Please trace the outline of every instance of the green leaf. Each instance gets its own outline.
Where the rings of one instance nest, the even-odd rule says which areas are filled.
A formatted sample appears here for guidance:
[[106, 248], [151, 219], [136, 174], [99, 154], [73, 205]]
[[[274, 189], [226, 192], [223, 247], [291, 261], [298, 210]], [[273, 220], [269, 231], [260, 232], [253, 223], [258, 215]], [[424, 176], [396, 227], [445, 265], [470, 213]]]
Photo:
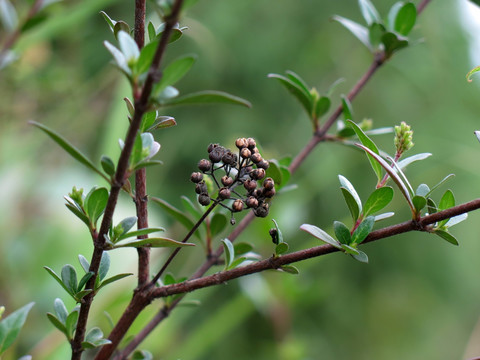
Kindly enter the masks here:
[[358, 146], [371, 155], [386, 171], [397, 185], [407, 201], [412, 212], [412, 214], [416, 215], [416, 211], [411, 199], [409, 191], [403, 181], [398, 175], [396, 171], [382, 158], [364, 145], [356, 144]]
[[313, 225], [307, 224], [302, 224], [300, 227], [301, 230], [305, 231], [320, 240], [338, 249], [342, 249], [341, 244], [327, 233], [321, 229]]
[[[121, 51], [124, 55], [128, 64], [132, 61], [136, 61], [140, 55], [140, 51], [138, 46], [132, 37], [125, 31], [122, 30], [118, 32], [117, 36]], [[114, 26], [117, 26], [118, 22], [117, 24]]]
[[352, 257], [358, 261], [365, 263], [368, 263], [368, 256], [363, 252], [357, 249], [357, 251], [360, 253], [357, 255], [352, 255]]
[[185, 243], [181, 242], [171, 239], [161, 237], [163, 238], [134, 239], [126, 241], [121, 243], [117, 243], [113, 248], [130, 247], [152, 247], [156, 248], [163, 247], [182, 247], [195, 246], [195, 244], [189, 243]]
[[90, 220], [93, 227], [95, 228], [97, 222], [99, 218], [103, 213], [106, 207], [108, 201], [109, 195], [107, 188], [97, 188], [88, 194], [85, 199], [85, 211]]
[[154, 26], [152, 22], [150, 20], [148, 23], [147, 30], [150, 43], [151, 42], [153, 42], [155, 40], [156, 36], [156, 31]]
[[70, 341], [73, 337], [74, 332], [76, 328], [77, 322], [78, 320], [79, 310], [74, 309], [67, 317], [65, 322], [65, 326], [67, 338]]
[[[447, 190], [442, 197], [439, 203], [438, 208], [439, 211], [445, 210], [451, 207], [455, 206], [455, 199], [453, 194], [451, 190]], [[437, 227], [441, 227], [445, 225], [449, 220], [450, 219], [445, 219], [438, 222]]]
[[28, 314], [35, 302], [32, 302], [15, 311], [0, 321], [0, 354], [6, 351], [6, 349], [10, 347], [18, 336], [20, 331], [24, 324], [26, 320]]
[[83, 341], [82, 344], [82, 348], [86, 349], [90, 349], [102, 346], [111, 343], [111, 341], [106, 339], [103, 339], [103, 333], [98, 327], [94, 327], [86, 334], [84, 343]]
[[454, 174], [449, 174], [444, 178], [437, 184], [431, 188], [429, 192], [426, 196], [428, 196], [435, 190], [440, 186], [444, 184], [447, 181], [455, 176]]
[[363, 211], [364, 218], [381, 210], [389, 204], [393, 198], [394, 192], [392, 188], [384, 186], [375, 190], [369, 197], [365, 203]]
[[370, 1], [371, 0], [359, 0], [359, 3], [360, 9], [364, 18], [368, 25], [370, 25], [375, 22], [376, 23], [381, 23], [381, 20], [382, 21], [378, 12], [374, 6]]
[[110, 266], [110, 257], [108, 253], [109, 252], [104, 251], [102, 254], [102, 255], [98, 271], [98, 277], [100, 280], [100, 281], [104, 279], [106, 276], [109, 270]]
[[113, 276], [103, 281], [100, 285], [96, 290], [97, 291], [101, 289], [103, 287], [107, 285], [112, 283], [129, 276], [133, 275], [133, 273], [122, 273]]
[[283, 254], [287, 252], [288, 252], [289, 246], [288, 244], [284, 242], [280, 242], [280, 243], [276, 245], [275, 250], [275, 255], [278, 256]]
[[434, 231], [434, 235], [435, 234], [439, 236], [443, 239], [452, 244], [458, 246], [459, 244], [456, 238], [448, 232], [440, 229], [438, 229]]
[[395, 18], [394, 26], [394, 30], [402, 35], [407, 36], [414, 26], [415, 25], [417, 12], [414, 3], [408, 2], [400, 8]]
[[429, 214], [433, 214], [437, 212], [438, 210], [436, 203], [430, 198], [431, 197], [427, 198], [427, 210]]
[[[171, 216], [181, 223], [188, 231], [192, 228], [193, 228], [194, 224], [184, 213], [167, 202], [162, 199], [154, 197], [150, 197], [150, 198], [153, 202], [157, 204]], [[195, 234], [201, 241], [201, 237], [197, 229], [196, 233]]]
[[352, 239], [351, 243], [359, 244], [363, 242], [371, 231], [372, 231], [374, 225], [375, 219], [373, 216], [367, 216], [361, 223], [353, 233], [352, 235]]
[[67, 141], [67, 140], [57, 133], [44, 125], [33, 121], [28, 121], [31, 125], [35, 126], [44, 132], [54, 141], [60, 146], [75, 159], [104, 178], [105, 180], [109, 181], [109, 178], [104, 175], [102, 171], [95, 166], [83, 153]]
[[49, 274], [63, 287], [65, 291], [73, 297], [74, 296], [74, 292], [70, 292], [72, 291], [65, 285], [60, 277], [50, 268], [46, 266], [44, 266], [44, 270], [45, 268]]
[[147, 161], [143, 161], [139, 163], [135, 166], [133, 170], [136, 171], [142, 168], [154, 166], [161, 165], [163, 165], [163, 162], [159, 160], [151, 160]]
[[226, 215], [222, 213], [215, 213], [210, 221], [210, 228], [212, 236], [215, 236], [221, 233], [225, 228], [228, 222], [228, 219]]
[[353, 111], [351, 103], [347, 97], [343, 95], [341, 95], [342, 105], [342, 112], [345, 120], [352, 120], [353, 122]]
[[398, 2], [396, 2], [390, 9], [387, 18], [387, 26], [390, 31], [394, 31], [395, 21], [396, 18], [398, 13], [403, 6], [404, 4], [404, 2], [400, 1]]
[[121, 31], [127, 34], [130, 34], [131, 32], [129, 25], [125, 22], [121, 20], [119, 22], [118, 20], [114, 26], [114, 28], [113, 32], [116, 39], [118, 39], [119, 34]]
[[274, 223], [277, 234], [277, 238], [279, 243], [283, 243], [284, 242], [283, 235], [280, 229], [276, 220], [272, 219], [273, 224]]
[[253, 250], [253, 246], [251, 244], [243, 242], [239, 242], [241, 243], [235, 243], [234, 248], [236, 256], [237, 255], [242, 255], [247, 253]]
[[424, 197], [428, 196], [430, 192], [430, 188], [425, 184], [420, 184], [416, 190], [415, 193], [415, 195]]
[[87, 273], [89, 272], [90, 265], [87, 259], [82, 255], [78, 255], [78, 258], [80, 263], [82, 267], [86, 274]]
[[369, 27], [369, 40], [373, 48], [378, 49], [380, 44], [381, 44], [381, 39], [385, 31], [385, 27], [382, 24], [378, 23], [372, 23]]
[[268, 77], [276, 79], [298, 100], [301, 104], [309, 116], [310, 117], [312, 113], [313, 104], [312, 103], [313, 99], [309, 91], [306, 87], [294, 80], [290, 78], [277, 74], [268, 74]]
[[351, 242], [351, 236], [350, 231], [347, 227], [346, 225], [341, 222], [337, 221], [334, 221], [334, 231], [337, 238], [340, 242], [342, 244], [350, 244]]
[[160, 82], [155, 85], [153, 91], [153, 95], [158, 94], [162, 91], [168, 86], [171, 86], [175, 84], [186, 75], [191, 68], [195, 62], [197, 58], [195, 55], [187, 55], [179, 58], [175, 60], [166, 67], [163, 72]]
[[310, 90], [308, 85], [307, 84], [299, 75], [292, 71], [288, 70], [286, 72], [288, 79], [289, 79], [300, 87], [307, 96], [308, 97], [310, 97]]
[[[359, 215], [362, 211], [362, 203], [353, 185], [349, 181], [348, 179], [341, 175], [338, 175], [339, 180], [341, 185], [341, 189], [344, 196], [345, 200], [355, 221], [357, 220]], [[347, 192], [350, 196], [346, 195]]]
[[447, 223], [445, 225], [446, 228], [448, 228], [457, 224], [467, 219], [469, 214], [465, 213], [453, 217], [449, 219]]
[[103, 155], [101, 158], [101, 165], [103, 169], [108, 175], [113, 176], [115, 173], [115, 165], [110, 157]]
[[404, 169], [405, 168], [410, 164], [417, 161], [423, 160], [431, 156], [433, 154], [429, 153], [419, 153], [421, 154], [417, 154], [404, 159], [398, 162], [397, 164], [400, 169]]
[[315, 119], [320, 119], [321, 117], [327, 113], [330, 108], [331, 104], [331, 102], [329, 98], [325, 96], [321, 96], [316, 102], [314, 111]]
[[284, 265], [279, 268], [279, 270], [280, 270], [287, 273], [295, 275], [298, 275], [299, 273], [299, 269], [292, 265]]
[[118, 238], [118, 241], [131, 237], [136, 237], [146, 235], [152, 233], [165, 231], [165, 229], [163, 228], [158, 227], [154, 228], [146, 228], [138, 230], [133, 231], [126, 233]]
[[61, 274], [61, 278], [63, 283], [67, 289], [68, 289], [69, 293], [74, 294], [77, 292], [77, 276], [75, 268], [71, 265], [67, 264], [62, 267]]
[[346, 253], [352, 255], [359, 255], [359, 253], [358, 249], [355, 248], [346, 244], [342, 244], [342, 248], [345, 252]]
[[83, 288], [88, 281], [93, 275], [93, 272], [87, 272], [81, 279], [78, 284], [76, 292], [79, 292], [83, 290]]
[[392, 212], [389, 212], [375, 216], [375, 222], [379, 221], [384, 220], [393, 216], [394, 216], [394, 213]]
[[[79, 210], [77, 206], [76, 206], [71, 203], [65, 203], [66, 207], [83, 222], [89, 227], [90, 227], [90, 221], [83, 211]], [[68, 201], [69, 201], [67, 198], [65, 199]]]
[[68, 337], [68, 332], [66, 327], [63, 323], [59, 321], [57, 317], [51, 313], [47, 313], [47, 317], [52, 324], [60, 331]]
[[130, 77], [132, 73], [131, 70], [128, 65], [127, 60], [122, 52], [113, 45], [107, 41], [104, 41], [104, 45], [107, 49], [112, 55], [116, 66], [129, 77]]
[[164, 105], [168, 106], [181, 105], [206, 104], [216, 103], [225, 104], [239, 105], [244, 106], [250, 108], [251, 104], [246, 100], [236, 96], [220, 91], [208, 90], [189, 94], [184, 96], [172, 99], [167, 100], [160, 105]]
[[114, 27], [116, 23], [116, 21], [110, 18], [104, 11], [100, 11], [100, 13], [103, 17], [107, 23], [109, 27], [112, 32], [114, 31]]
[[420, 214], [421, 210], [427, 205], [427, 199], [423, 196], [416, 195], [412, 198], [412, 202], [418, 214]]
[[228, 238], [222, 240], [225, 256], [225, 269], [228, 269], [233, 262], [234, 260], [235, 254], [233, 245]]
[[[379, 155], [378, 147], [376, 145], [363, 131], [357, 124], [350, 120], [347, 120], [347, 122], [354, 130], [361, 143], [370, 150], [377, 155]], [[367, 156], [379, 182], [383, 179], [381, 165], [370, 156], [367, 153]]]
[[226, 270], [230, 270], [235, 268], [242, 264], [243, 262], [247, 261], [247, 258], [245, 257], [242, 257], [235, 259]]
[[336, 21], [342, 25], [354, 35], [359, 40], [371, 51], [373, 50], [371, 45], [369, 41], [368, 29], [365, 27], [353, 21], [343, 17], [337, 15], [332, 17], [332, 20]]
[[122, 239], [123, 236], [135, 225], [137, 221], [137, 217], [135, 216], [131, 216], [133, 217], [128, 217], [124, 219], [117, 225], [115, 227], [113, 230], [112, 242], [116, 243], [115, 242]]
[[0, 0], [0, 21], [7, 32], [11, 32], [15, 31], [18, 26], [18, 17], [17, 12], [14, 7], [9, 0]]
[[176, 126], [177, 124], [174, 118], [170, 116], [158, 116], [153, 125], [147, 129], [145, 130], [147, 131], [151, 131]]
[[270, 165], [266, 171], [266, 177], [271, 177], [274, 181], [276, 187], [280, 187], [283, 183], [283, 176], [280, 165], [276, 159], [272, 159], [268, 161]]
[[390, 56], [395, 52], [403, 48], [408, 46], [408, 41], [402, 38], [400, 38], [395, 34], [391, 32], [387, 32], [382, 36], [381, 40], [384, 46], [386, 55], [389, 57]]
[[133, 355], [132, 358], [132, 360], [153, 360], [153, 356], [150, 352], [143, 350], [136, 350]]
[[140, 75], [148, 71], [150, 67], [154, 57], [154, 55], [158, 46], [159, 41], [154, 41], [156, 42], [151, 42], [146, 45], [140, 50], [140, 54], [138, 58], [138, 60], [136, 64], [136, 72], [139, 76]]
[[90, 289], [87, 289], [85, 290], [79, 291], [79, 292], [75, 294], [74, 298], [78, 304], [79, 303], [80, 303], [83, 297], [84, 297], [89, 294], [94, 290]]
[[200, 218], [202, 214], [201, 211], [199, 211], [197, 207], [188, 197], [183, 195], [181, 198], [182, 204], [186, 211], [187, 211], [195, 218]]

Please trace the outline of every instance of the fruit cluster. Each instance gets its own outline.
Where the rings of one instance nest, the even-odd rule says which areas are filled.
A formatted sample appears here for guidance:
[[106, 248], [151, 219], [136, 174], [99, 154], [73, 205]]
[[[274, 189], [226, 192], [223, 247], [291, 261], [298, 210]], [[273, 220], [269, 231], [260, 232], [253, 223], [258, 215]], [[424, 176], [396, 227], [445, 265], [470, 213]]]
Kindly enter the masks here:
[[[273, 179], [265, 176], [269, 165], [268, 161], [263, 159], [256, 146], [254, 138], [238, 138], [235, 143], [239, 154], [234, 154], [231, 150], [217, 144], [210, 144], [207, 149], [209, 159], [201, 159], [198, 164], [199, 172], [193, 172], [190, 179], [195, 185], [195, 191], [198, 195], [198, 202], [204, 206], [208, 206], [213, 201], [228, 209], [233, 213], [242, 211], [246, 208], [252, 209], [256, 217], [267, 217], [269, 210], [268, 200], [275, 195], [275, 185]], [[209, 192], [203, 175], [210, 175], [219, 192], [214, 200]], [[217, 171], [222, 171], [223, 175], [219, 182], [216, 175]], [[243, 195], [238, 192], [243, 186], [245, 191]], [[230, 205], [223, 204], [229, 200]]]

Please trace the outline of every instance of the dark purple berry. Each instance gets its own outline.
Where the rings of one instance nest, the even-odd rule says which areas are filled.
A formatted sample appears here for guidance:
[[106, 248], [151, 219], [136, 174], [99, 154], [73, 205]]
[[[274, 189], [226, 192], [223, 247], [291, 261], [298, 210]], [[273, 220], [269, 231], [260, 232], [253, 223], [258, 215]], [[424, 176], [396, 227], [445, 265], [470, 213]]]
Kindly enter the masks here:
[[210, 203], [210, 198], [208, 194], [200, 194], [198, 198], [198, 202], [203, 206], [208, 206]]
[[226, 175], [224, 175], [221, 179], [222, 184], [227, 187], [231, 186], [233, 184], [234, 180], [230, 177]]
[[258, 217], [264, 217], [268, 216], [269, 210], [268, 204], [266, 203], [262, 203], [259, 207], [254, 210], [254, 215]]
[[229, 189], [224, 187], [219, 190], [219, 197], [222, 199], [226, 199], [230, 198], [231, 193]]
[[198, 183], [202, 181], [203, 179], [203, 174], [199, 172], [193, 172], [191, 175], [191, 181], [195, 183]]
[[202, 182], [197, 183], [195, 187], [195, 192], [198, 194], [208, 194], [208, 191], [207, 186], [204, 181], [200, 181]]
[[263, 160], [262, 156], [258, 152], [256, 153], [252, 153], [251, 157], [249, 158], [253, 161], [252, 162], [256, 164]]
[[252, 150], [256, 147], [256, 143], [254, 139], [252, 138], [248, 138], [247, 140], [248, 144], [248, 148], [251, 150]]
[[266, 173], [264, 169], [260, 168], [258, 169], [254, 169], [250, 174], [251, 178], [256, 180], [260, 180], [264, 178]]
[[251, 154], [251, 151], [247, 148], [243, 148], [240, 153], [240, 156], [245, 159], [250, 158]]
[[244, 182], [244, 186], [247, 191], [251, 191], [255, 190], [257, 186], [257, 182], [254, 180], [249, 179]]
[[235, 200], [232, 206], [232, 210], [235, 212], [239, 212], [243, 210], [244, 205], [242, 200], [238, 199], [236, 200]]
[[263, 187], [267, 190], [271, 190], [274, 189], [274, 180], [271, 178], [269, 177], [265, 179], [263, 183]]
[[268, 161], [263, 159], [263, 160], [260, 161], [256, 164], [258, 168], [264, 168], [262, 169], [267, 170], [269, 166], [269, 162]]
[[198, 166], [199, 170], [203, 171], [201, 172], [206, 172], [210, 170], [212, 166], [211, 162], [210, 161], [206, 159], [203, 159], [199, 161]]
[[249, 196], [246, 200], [246, 204], [248, 208], [254, 208], [258, 207], [259, 202], [258, 201], [254, 196]]

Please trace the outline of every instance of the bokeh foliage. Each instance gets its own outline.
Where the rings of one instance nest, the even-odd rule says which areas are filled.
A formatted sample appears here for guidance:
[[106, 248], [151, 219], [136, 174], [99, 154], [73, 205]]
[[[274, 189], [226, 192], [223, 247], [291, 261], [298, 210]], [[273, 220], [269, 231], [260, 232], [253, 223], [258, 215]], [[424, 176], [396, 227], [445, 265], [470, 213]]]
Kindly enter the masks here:
[[[200, 308], [179, 308], [143, 345], [163, 359], [223, 359], [227, 353], [230, 359], [349, 359], [449, 359], [462, 357], [478, 318], [480, 290], [476, 276], [479, 269], [478, 213], [453, 230], [461, 245], [457, 249], [431, 235], [410, 233], [365, 246], [371, 263], [365, 265], [336, 254], [296, 264], [302, 273], [297, 277], [274, 273], [253, 276], [188, 296], [203, 301]], [[109, 62], [111, 57], [102, 45], [103, 40], [115, 41], [98, 11], [133, 22], [132, 3], [100, 0], [79, 2], [67, 1], [54, 6], [51, 19], [24, 37], [17, 47], [23, 52], [21, 59], [0, 74], [0, 252], [0, 302], [10, 311], [35, 301], [17, 348], [4, 355], [6, 360], [29, 352], [36, 358], [62, 359], [70, 352], [61, 335], [48, 322], [45, 314], [62, 290], [41, 267], [47, 264], [57, 272], [66, 261], [80, 270], [77, 255], [91, 252], [88, 233], [63, 206], [63, 196], [76, 187], [106, 186], [105, 181], [74, 162], [41, 133], [27, 124], [28, 119], [38, 121], [57, 129], [95, 160], [107, 152], [114, 160], [119, 154], [117, 139], [125, 134], [127, 110], [122, 99], [129, 91]], [[180, 195], [195, 196], [189, 177], [209, 142], [232, 143], [239, 136], [253, 136], [260, 142], [265, 158], [296, 154], [310, 137], [312, 127], [300, 106], [267, 74], [292, 69], [323, 93], [340, 76], [346, 79], [333, 94], [339, 99], [370, 65], [371, 55], [352, 35], [328, 18], [335, 14], [362, 21], [355, 1], [257, 1], [217, 2], [202, 0], [189, 10], [181, 24], [189, 27], [184, 40], [172, 46], [169, 61], [185, 53], [199, 54], [192, 72], [177, 85], [187, 93], [202, 87], [220, 89], [245, 97], [253, 104], [252, 110], [218, 105], [173, 109], [164, 115], [175, 116], [178, 126], [155, 134], [162, 147], [158, 157], [165, 165], [149, 169], [148, 192], [181, 207]], [[458, 203], [478, 197], [478, 143], [472, 133], [478, 128], [478, 86], [464, 80], [470, 67], [467, 38], [462, 29], [456, 2], [433, 1], [424, 12], [412, 34], [425, 41], [394, 56], [353, 103], [356, 119], [372, 118], [378, 127], [408, 122], [413, 127], [416, 152], [432, 152], [433, 157], [409, 168], [411, 182], [435, 184], [451, 171], [457, 176], [447, 184], [454, 190]], [[360, 151], [327, 143], [320, 146], [291, 180], [300, 188], [276, 199], [271, 211], [293, 251], [317, 243], [297, 228], [305, 221], [329, 229], [334, 219], [349, 219], [338, 186], [338, 173], [350, 179], [364, 199], [377, 182]], [[135, 281], [132, 276], [107, 289], [96, 300], [91, 321], [108, 333], [108, 322], [102, 313], [105, 308], [116, 320], [128, 300]], [[270, 218], [260, 219], [240, 238], [254, 244], [267, 257], [273, 250], [267, 231], [272, 225]], [[112, 272], [135, 272], [136, 252], [131, 248], [112, 253]], [[185, 231], [151, 203], [151, 225], [165, 227], [170, 238], [181, 238]], [[185, 251], [187, 266], [178, 261], [171, 270], [182, 269], [178, 276], [185, 276], [201, 263], [194, 251]], [[133, 205], [125, 196], [115, 217], [118, 221], [135, 210]], [[132, 333], [141, 328], [159, 306], [156, 302], [134, 324]], [[390, 223], [404, 221], [410, 217], [407, 209], [397, 213]], [[384, 148], [393, 147], [390, 134], [376, 140]], [[380, 13], [385, 13], [393, 2], [376, 2]], [[157, 251], [152, 262], [158, 265], [165, 254]], [[404, 206], [398, 193], [391, 207]], [[64, 298], [67, 308], [73, 308], [73, 300]]]

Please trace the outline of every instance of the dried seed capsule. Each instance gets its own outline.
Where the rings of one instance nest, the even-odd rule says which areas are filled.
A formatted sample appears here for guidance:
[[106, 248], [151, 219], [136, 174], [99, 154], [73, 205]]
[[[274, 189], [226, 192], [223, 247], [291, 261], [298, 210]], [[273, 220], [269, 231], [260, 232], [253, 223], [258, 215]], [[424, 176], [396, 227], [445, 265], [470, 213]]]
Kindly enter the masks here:
[[261, 153], [255, 152], [257, 153], [252, 153], [251, 157], [249, 158], [251, 159], [253, 163], [257, 164], [264, 159], [262, 157], [260, 154]]
[[274, 180], [271, 178], [269, 177], [265, 179], [263, 183], [263, 187], [267, 190], [275, 189], [274, 188]]
[[264, 169], [260, 168], [261, 169], [254, 169], [250, 174], [251, 177], [256, 180], [260, 180], [264, 178], [266, 173]]
[[233, 184], [234, 180], [230, 177], [226, 175], [224, 175], [221, 179], [222, 184], [227, 187], [231, 186]]
[[211, 143], [208, 147], [207, 150], [209, 154], [214, 148], [215, 148], [219, 146], [219, 144], [215, 144]]
[[239, 212], [243, 210], [244, 205], [242, 200], [238, 199], [236, 200], [235, 200], [232, 206], [232, 210], [235, 212]]
[[208, 191], [207, 186], [204, 181], [200, 181], [202, 182], [197, 183], [195, 187], [195, 192], [198, 194], [208, 194]]
[[243, 148], [240, 153], [240, 156], [245, 159], [250, 158], [251, 154], [251, 151], [247, 148]]
[[276, 228], [273, 228], [269, 230], [269, 233], [272, 239], [272, 241], [274, 244], [278, 244], [279, 242], [278, 236], [278, 232]]
[[272, 198], [275, 194], [276, 192], [274, 188], [267, 190], [266, 188], [263, 192], [264, 197], [268, 198]]
[[257, 147], [254, 147], [252, 150], [251, 148], [252, 154], [257, 153], [259, 153], [259, 151]]
[[198, 198], [198, 202], [203, 206], [208, 206], [210, 203], [210, 198], [208, 194], [200, 194]]
[[191, 181], [195, 183], [198, 183], [203, 180], [203, 174], [199, 172], [193, 172], [191, 175]]
[[214, 148], [213, 148], [209, 155], [210, 160], [214, 163], [217, 163], [221, 161], [223, 156], [224, 155], [226, 151], [225, 148], [221, 147], [222, 146], [218, 146]]
[[257, 182], [254, 180], [249, 179], [244, 182], [244, 186], [247, 191], [251, 191], [255, 190], [257, 186]]
[[254, 196], [249, 196], [246, 200], [246, 204], [248, 208], [254, 208], [258, 207], [259, 202], [258, 201]]
[[238, 157], [229, 150], [227, 150], [223, 156], [222, 158], [222, 162], [225, 164], [232, 166], [236, 166], [237, 158]]
[[253, 193], [253, 196], [258, 199], [262, 197], [263, 195], [263, 190], [265, 189], [261, 188], [256, 189]]
[[246, 138], [238, 138], [235, 143], [238, 149], [239, 147], [239, 149], [246, 148], [248, 145], [248, 143]]
[[199, 170], [203, 171], [201, 172], [206, 172], [210, 170], [212, 166], [211, 162], [210, 161], [206, 159], [203, 159], [199, 161], [198, 166]]
[[248, 144], [248, 148], [251, 150], [255, 148], [256, 147], [256, 143], [254, 139], [252, 138], [248, 138], [247, 140]]
[[266, 170], [267, 170], [269, 166], [269, 162], [266, 160], [262, 160], [258, 162], [257, 165], [258, 168], [262, 168]]
[[222, 199], [226, 199], [230, 198], [231, 193], [229, 189], [225, 187], [219, 190], [219, 197]]
[[269, 208], [268, 204], [266, 203], [262, 203], [258, 208], [254, 210], [254, 215], [258, 217], [264, 217], [268, 216]]
[[252, 166], [248, 166], [244, 168], [244, 174], [248, 174], [253, 170]]

